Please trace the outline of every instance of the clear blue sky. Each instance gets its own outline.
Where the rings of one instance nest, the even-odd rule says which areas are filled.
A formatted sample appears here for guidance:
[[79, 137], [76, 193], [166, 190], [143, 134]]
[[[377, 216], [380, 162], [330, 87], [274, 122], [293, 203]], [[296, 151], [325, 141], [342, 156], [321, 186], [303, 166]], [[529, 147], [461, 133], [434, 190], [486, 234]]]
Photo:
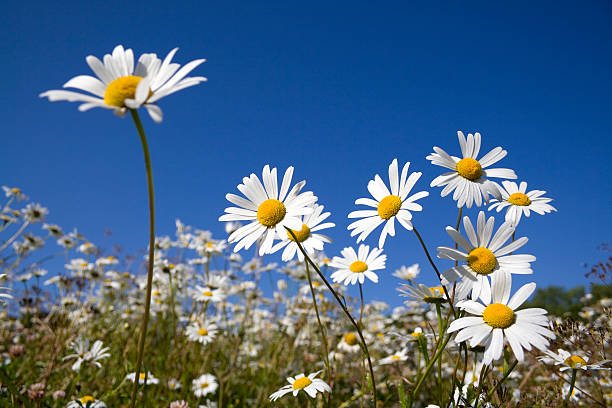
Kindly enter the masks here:
[[[587, 284], [581, 264], [601, 259], [594, 247], [611, 238], [612, 114], [612, 6], [610, 2], [513, 2], [513, 7], [487, 2], [392, 2], [376, 6], [363, 2], [158, 2], [59, 2], [9, 2], [4, 6], [1, 49], [5, 63], [0, 66], [2, 84], [0, 184], [19, 187], [52, 211], [48, 219], [69, 230], [75, 227], [94, 242], [102, 242], [104, 228], [114, 230], [114, 241], [130, 249], [146, 247], [148, 226], [144, 168], [139, 141], [130, 118], [121, 119], [99, 108], [82, 114], [74, 103], [39, 100], [39, 92], [58, 88], [72, 76], [91, 73], [84, 59], [89, 53], [101, 57], [119, 43], [136, 51], [164, 55], [178, 45], [177, 63], [204, 57], [209, 60], [192, 74], [207, 76], [210, 81], [161, 100], [165, 120], [160, 126], [145, 118], [154, 167], [159, 234], [173, 234], [175, 217], [223, 237], [223, 225], [216, 220], [228, 204], [224, 198], [245, 176], [269, 163], [283, 171], [289, 164], [333, 214], [335, 243], [325, 251], [332, 256], [354, 241], [348, 237], [346, 217], [356, 198], [368, 196], [366, 185], [376, 172], [386, 177], [387, 166], [395, 156], [425, 173], [417, 188], [424, 190], [441, 171], [424, 160], [434, 144], [458, 155], [457, 130], [483, 133], [483, 152], [501, 144], [510, 153], [500, 164], [514, 169], [533, 188], [546, 190], [560, 212], [545, 216], [535, 215], [521, 223], [519, 234], [531, 238], [524, 251], [537, 256], [534, 276], [516, 279], [517, 284], [535, 280], [539, 286]], [[388, 298], [398, 282], [390, 273], [399, 265], [420, 262], [425, 283], [433, 283], [433, 274], [412, 234], [400, 228], [396, 237], [386, 241], [389, 271], [379, 285], [368, 284], [365, 291], [373, 298]], [[456, 222], [456, 204], [436, 187], [422, 203], [426, 211], [413, 217], [431, 248], [452, 243], [443, 228]], [[367, 242], [376, 245], [376, 233]]]

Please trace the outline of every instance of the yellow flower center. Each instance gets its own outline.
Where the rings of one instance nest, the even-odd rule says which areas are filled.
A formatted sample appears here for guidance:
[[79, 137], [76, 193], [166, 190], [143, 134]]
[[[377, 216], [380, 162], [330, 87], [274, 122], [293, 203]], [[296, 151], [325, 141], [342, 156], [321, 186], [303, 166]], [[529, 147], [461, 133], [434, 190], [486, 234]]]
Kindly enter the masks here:
[[203, 295], [208, 297], [212, 297], [213, 294], [212, 291], [208, 290], [206, 291], [205, 292], [204, 290]]
[[21, 193], [21, 190], [18, 188], [12, 188], [11, 190], [13, 194], [17, 194]]
[[577, 368], [575, 367], [579, 364], [582, 366], [586, 364], [587, 363], [582, 357], [574, 355], [573, 355], [569, 357], [563, 362], [572, 368]]
[[492, 251], [487, 248], [483, 247], [479, 247], [472, 250], [468, 255], [467, 260], [470, 267], [473, 271], [479, 274], [484, 275], [491, 273], [497, 264], [497, 260]]
[[531, 202], [530, 198], [526, 195], [522, 193], [512, 193], [514, 194], [510, 195], [507, 201], [512, 204], [514, 205], [521, 206], [528, 206], [532, 203]]
[[[291, 231], [294, 233], [296, 237], [298, 242], [302, 242], [306, 240], [310, 235], [310, 228], [305, 224], [303, 224], [301, 230], [297, 231], [292, 229]], [[289, 232], [287, 232], [287, 234], [290, 240], [295, 242], [295, 241]]]
[[208, 387], [209, 385], [208, 383], [204, 382], [202, 383], [201, 383], [200, 387], [203, 389]]
[[397, 355], [393, 355], [391, 358], [391, 360], [401, 360], [401, 357]]
[[500, 303], [493, 303], [485, 308], [483, 315], [483, 320], [491, 327], [504, 329], [509, 327], [514, 324], [515, 320], [515, 315], [512, 309], [505, 305]]
[[205, 336], [209, 333], [208, 332], [205, 328], [201, 328], [198, 330], [198, 334], [201, 336]]
[[396, 215], [399, 211], [402, 203], [401, 199], [397, 196], [393, 195], [390, 195], [383, 198], [379, 203], [377, 209], [379, 216], [383, 219], [387, 220]]
[[274, 226], [284, 219], [286, 213], [286, 209], [284, 205], [281, 201], [274, 199], [267, 199], [259, 205], [257, 212], [257, 217], [260, 223], [266, 227], [270, 227]]
[[458, 162], [456, 166], [456, 170], [458, 174], [465, 178], [473, 181], [481, 177], [482, 173], [482, 168], [479, 162], [472, 158], [463, 158]]
[[146, 376], [146, 374], [144, 373], [140, 373], [139, 375], [139, 379], [141, 380], [145, 380]]
[[126, 76], [115, 79], [107, 86], [104, 97], [104, 100], [107, 105], [119, 107], [124, 107], [124, 101], [128, 98], [133, 99], [135, 96], [136, 89], [139, 83], [142, 79], [142, 77], [136, 76]]
[[211, 247], [212, 249], [214, 245], [212, 244], [214, 243], [208, 242], [206, 243], [206, 247], [210, 249]]
[[361, 273], [367, 270], [368, 268], [367, 264], [365, 262], [361, 261], [357, 260], [359, 261], [354, 261], [349, 267], [350, 271], [356, 273]]
[[160, 296], [161, 294], [162, 293], [157, 290], [156, 290], [154, 291], [153, 292], [153, 296]]
[[352, 333], [348, 333], [344, 335], [344, 339], [343, 337], [345, 343], [351, 346], [354, 346], [358, 343], [356, 335]]
[[85, 396], [81, 398], [80, 399], [81, 404], [85, 404], [94, 402], [95, 400], [93, 396], [85, 395], [87, 396]]
[[307, 377], [302, 377], [300, 378], [295, 380], [292, 386], [293, 390], [297, 390], [302, 389], [306, 387], [312, 383], [312, 381]]

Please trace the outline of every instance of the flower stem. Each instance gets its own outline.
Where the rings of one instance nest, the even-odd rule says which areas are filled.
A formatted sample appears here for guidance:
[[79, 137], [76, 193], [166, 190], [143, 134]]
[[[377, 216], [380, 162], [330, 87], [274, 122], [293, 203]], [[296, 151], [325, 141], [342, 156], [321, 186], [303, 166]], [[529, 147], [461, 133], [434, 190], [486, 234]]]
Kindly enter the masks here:
[[577, 374], [578, 370], [574, 368], [573, 370], [572, 368], [572, 375], [571, 379], [570, 386], [568, 393], [565, 399], [566, 406], [569, 401], [574, 390]]
[[131, 115], [140, 137], [144, 156], [147, 179], [150, 222], [149, 249], [148, 264], [147, 284], [145, 302], [145, 307], [138, 347], [138, 355], [136, 365], [134, 386], [132, 391], [130, 407], [134, 408], [136, 403], [136, 398], [139, 382], [138, 381], [144, 353], [146, 333], [148, 324], [150, 309], [154, 261], [155, 227], [154, 194], [152, 168], [147, 139], [137, 111], [138, 110], [130, 109]]

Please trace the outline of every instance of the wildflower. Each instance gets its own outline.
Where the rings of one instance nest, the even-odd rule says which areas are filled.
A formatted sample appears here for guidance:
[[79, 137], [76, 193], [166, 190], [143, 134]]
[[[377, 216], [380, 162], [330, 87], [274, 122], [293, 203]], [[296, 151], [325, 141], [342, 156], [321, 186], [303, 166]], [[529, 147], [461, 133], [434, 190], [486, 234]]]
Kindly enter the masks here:
[[31, 223], [42, 222], [44, 221], [46, 216], [49, 212], [47, 208], [43, 207], [37, 203], [29, 203], [25, 208], [21, 210], [22, 215], [24, 216], [25, 220]]
[[[140, 372], [139, 375], [138, 383], [141, 384], [157, 384], [159, 383], [159, 379], [155, 378], [152, 373], [148, 372], [149, 373]], [[135, 382], [135, 376], [136, 374], [137, 373], [133, 372], [126, 375], [126, 379], [131, 380], [129, 381]]]
[[63, 85], [64, 88], [76, 88], [90, 93], [96, 96], [63, 90], [52, 90], [42, 93], [39, 97], [46, 97], [51, 101], [65, 100], [72, 102], [85, 102], [79, 106], [79, 111], [85, 111], [95, 107], [110, 109], [123, 118], [128, 109], [137, 109], [143, 105], [153, 120], [158, 123], [162, 121], [162, 110], [154, 103], [168, 95], [188, 87], [196, 85], [207, 80], [203, 77], [185, 77], [189, 73], [206, 60], [202, 59], [194, 60], [184, 66], [179, 70], [180, 64], [170, 62], [178, 48], [173, 49], [162, 62], [154, 53], [142, 55], [134, 68], [134, 55], [131, 49], [124, 50], [123, 45], [117, 45], [111, 54], [106, 54], [103, 59], [104, 63], [94, 56], [87, 56], [86, 61], [98, 78], [86, 75], [80, 75], [73, 78]]
[[489, 208], [490, 211], [496, 208], [498, 213], [508, 206], [505, 216], [505, 220], [516, 227], [518, 224], [523, 214], [529, 218], [531, 210], [541, 215], [557, 210], [548, 203], [552, 201], [552, 199], [541, 196], [547, 192], [539, 190], [526, 191], [527, 186], [527, 182], [521, 182], [519, 186], [514, 182], [502, 181], [503, 188], [499, 188], [501, 195], [501, 200], [493, 199], [493, 203]]
[[379, 360], [378, 364], [383, 365], [395, 363], [403, 361], [405, 361], [408, 359], [407, 352], [406, 350], [403, 350]]
[[192, 390], [195, 396], [199, 398], [215, 392], [218, 387], [216, 377], [210, 374], [204, 374], [197, 378], [192, 381]]
[[366, 277], [375, 283], [378, 283], [378, 277], [373, 271], [385, 268], [386, 255], [382, 255], [382, 249], [374, 248], [370, 253], [369, 246], [361, 244], [357, 254], [352, 247], [346, 247], [341, 251], [342, 257], [334, 257], [329, 266], [339, 269], [330, 276], [335, 283], [343, 281], [344, 285], [354, 284], [358, 281], [362, 285]]
[[64, 234], [62, 230], [58, 225], [54, 224], [50, 224], [44, 223], [42, 227], [44, 229], [50, 232], [49, 233], [49, 234], [56, 238], [61, 238]]
[[270, 401], [274, 401], [289, 393], [293, 393], [294, 398], [300, 390], [304, 390], [312, 399], [316, 397], [317, 392], [331, 392], [330, 386], [321, 379], [315, 378], [321, 371], [317, 371], [317, 372], [310, 374], [306, 377], [303, 373], [296, 375], [295, 378], [291, 377], [286, 378], [289, 384], [282, 387], [277, 391], [269, 396]]
[[561, 372], [572, 369], [591, 370], [612, 370], [612, 369], [601, 366], [608, 363], [612, 360], [604, 360], [598, 363], [588, 363], [589, 357], [584, 355], [572, 354], [570, 352], [563, 349], [558, 349], [556, 354], [549, 350], [543, 351], [546, 357], [542, 356], [537, 358], [541, 361], [549, 364], [553, 363], [562, 367], [558, 368]]
[[[443, 287], [429, 287], [423, 284], [412, 282], [412, 285], [406, 284], [401, 285], [398, 289], [400, 296], [411, 298], [420, 301], [427, 303], [441, 303], [446, 301]], [[405, 302], [408, 304], [408, 301]]]
[[108, 346], [103, 348], [103, 341], [97, 340], [92, 346], [90, 351], [89, 348], [89, 342], [87, 339], [79, 338], [77, 340], [71, 343], [71, 347], [74, 353], [64, 357], [63, 361], [71, 359], [76, 359], [72, 366], [72, 371], [79, 371], [83, 362], [89, 362], [95, 365], [99, 368], [103, 367], [99, 361], [109, 357], [110, 355]]
[[170, 407], [171, 408], [189, 408], [189, 404], [185, 401], [183, 400], [179, 400], [181, 401], [175, 401], [171, 402]]
[[217, 326], [214, 324], [199, 324], [195, 324], [187, 327], [186, 334], [189, 340], [199, 342], [205, 345], [213, 341], [217, 334]]
[[350, 331], [343, 336], [341, 341], [338, 344], [337, 348], [343, 351], [352, 353], [357, 352], [361, 350], [359, 340], [355, 334]]
[[204, 287], [200, 286], [196, 286], [196, 288], [194, 291], [194, 299], [201, 302], [210, 302], [208, 301], [216, 302], [220, 302], [224, 300], [227, 296], [226, 292], [221, 288], [213, 288], [208, 286]]
[[546, 328], [548, 326], [547, 311], [539, 308], [532, 308], [514, 311], [532, 294], [536, 287], [536, 283], [530, 283], [523, 286], [510, 298], [511, 286], [507, 280], [492, 277], [492, 298], [494, 303], [486, 302], [486, 306], [478, 302], [471, 300], [460, 302], [459, 306], [474, 316], [464, 317], [452, 321], [448, 329], [449, 333], [458, 331], [455, 341], [459, 343], [470, 339], [470, 348], [482, 343], [486, 344], [482, 362], [486, 365], [501, 357], [504, 345], [505, 337], [519, 362], [524, 360], [523, 348], [530, 351], [532, 345], [541, 350], [545, 350], [549, 343], [546, 338], [555, 338], [554, 334]]
[[18, 200], [19, 201], [27, 200], [28, 198], [19, 188], [15, 187], [11, 188], [6, 186], [1, 186], [4, 191], [7, 198], [14, 198]]
[[66, 408], [105, 408], [107, 407], [105, 403], [101, 401], [96, 399], [93, 396], [87, 395], [75, 400], [69, 402], [66, 406]]
[[[330, 212], [322, 213], [324, 206], [315, 204], [313, 212], [304, 216], [302, 221], [303, 223], [300, 230], [291, 230], [295, 235], [297, 240], [309, 255], [313, 255], [315, 250], [322, 251], [324, 243], [332, 243], [330, 238], [322, 234], [314, 233], [323, 229], [335, 227], [335, 224], [330, 222], [322, 223], [331, 214]], [[292, 260], [297, 252], [299, 260], [303, 262], [304, 257], [293, 237], [288, 231], [286, 233], [289, 239], [281, 241], [273, 247], [272, 252], [275, 252], [285, 247], [285, 249], [282, 254], [282, 260], [286, 262]]]
[[408, 267], [403, 265], [397, 270], [392, 275], [396, 277], [407, 281], [416, 279], [420, 273], [420, 269], [419, 264], [416, 263]]
[[434, 146], [434, 153], [426, 157], [435, 165], [445, 167], [452, 170], [435, 178], [431, 183], [431, 187], [445, 186], [440, 193], [443, 197], [454, 191], [453, 198], [457, 203], [458, 209], [465, 205], [470, 209], [473, 203], [481, 207], [483, 196], [486, 203], [489, 194], [501, 199], [498, 184], [488, 179], [493, 177], [497, 178], [516, 179], [517, 177], [513, 170], [501, 168], [484, 170], [489, 166], [497, 162], [506, 156], [508, 152], [497, 146], [479, 160], [477, 160], [481, 145], [481, 133], [468, 134], [467, 141], [462, 132], [457, 131], [463, 158], [448, 155], [443, 149]]
[[507, 255], [526, 245], [528, 238], [522, 237], [504, 246], [515, 230], [509, 223], [502, 224], [494, 235], [494, 217], [490, 217], [485, 223], [485, 212], [479, 211], [476, 231], [467, 216], [463, 218], [463, 225], [469, 240], [465, 238], [456, 230], [449, 226], [445, 230], [458, 245], [459, 249], [442, 246], [437, 248], [439, 258], [457, 261], [467, 262], [467, 264], [450, 268], [442, 274], [444, 284], [451, 283], [463, 276], [463, 280], [457, 288], [458, 298], [463, 298], [464, 294], [471, 290], [473, 299], [481, 298], [485, 303], [489, 303], [491, 296], [491, 288], [487, 276], [507, 279], [510, 286], [511, 274], [531, 274], [530, 263], [536, 260], [535, 256], [519, 254]]
[[178, 380], [174, 378], [170, 378], [167, 383], [169, 389], [173, 390], [177, 390], [181, 388], [182, 386], [182, 384]]
[[310, 206], [317, 201], [317, 197], [311, 192], [299, 193], [306, 183], [302, 180], [289, 190], [293, 173], [293, 167], [289, 167], [286, 171], [279, 192], [277, 178], [277, 170], [266, 165], [262, 172], [263, 185], [255, 174], [243, 178], [243, 183], [237, 187], [248, 199], [232, 194], [227, 194], [226, 199], [239, 207], [229, 207], [225, 209], [226, 214], [220, 216], [219, 221], [250, 221], [247, 225], [241, 227], [230, 235], [228, 239], [229, 243], [237, 242], [233, 252], [237, 252], [243, 248], [247, 249], [262, 236], [262, 241], [258, 254], [272, 253], [274, 238], [279, 237], [284, 240], [288, 239], [285, 228], [290, 228], [294, 230], [301, 230], [303, 223], [300, 216], [314, 212]]
[[414, 201], [429, 195], [428, 191], [422, 191], [407, 197], [411, 190], [423, 173], [414, 172], [407, 176], [410, 162], [406, 162], [402, 170], [401, 177], [398, 177], [398, 162], [395, 158], [390, 165], [388, 171], [391, 190], [390, 192], [378, 174], [368, 184], [367, 188], [374, 199], [366, 198], [358, 198], [355, 203], [375, 208], [375, 210], [362, 210], [350, 212], [348, 218], [362, 218], [350, 224], [347, 228], [351, 231], [351, 236], [359, 235], [357, 243], [363, 241], [375, 229], [381, 224], [385, 223], [380, 235], [378, 244], [379, 248], [383, 247], [387, 234], [395, 237], [395, 219], [408, 230], [414, 229], [411, 222], [412, 216], [410, 211], [421, 211], [422, 207]]

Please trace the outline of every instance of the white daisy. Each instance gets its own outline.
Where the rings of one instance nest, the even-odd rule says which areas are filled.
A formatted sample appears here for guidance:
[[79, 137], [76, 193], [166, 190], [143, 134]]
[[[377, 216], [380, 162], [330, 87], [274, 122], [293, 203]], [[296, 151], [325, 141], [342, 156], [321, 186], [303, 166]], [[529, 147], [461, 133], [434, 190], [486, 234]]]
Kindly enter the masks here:
[[294, 168], [290, 167], [286, 170], [279, 192], [277, 178], [277, 169], [265, 165], [262, 175], [263, 185], [257, 176], [253, 173], [248, 177], [243, 178], [243, 184], [239, 184], [237, 188], [248, 198], [244, 198], [233, 194], [227, 194], [226, 199], [239, 207], [229, 207], [225, 209], [226, 214], [220, 216], [219, 221], [249, 221], [250, 223], [237, 229], [228, 238], [229, 243], [237, 242], [233, 252], [237, 252], [243, 248], [247, 249], [262, 236], [262, 241], [259, 251], [260, 256], [272, 252], [274, 239], [278, 237], [282, 239], [288, 239], [285, 227], [295, 230], [301, 230], [303, 223], [300, 216], [308, 214], [314, 211], [310, 206], [316, 202], [317, 198], [311, 191], [300, 193], [306, 182], [302, 180], [289, 191]]
[[378, 364], [383, 365], [395, 363], [403, 361], [406, 361], [408, 358], [407, 351], [405, 350], [401, 350], [401, 351], [386, 357], [380, 360], [379, 360]]
[[[141, 384], [145, 384], [145, 380], [147, 385], [153, 384], [157, 384], [159, 383], [159, 379], [155, 378], [152, 374], [151, 372], [146, 373], [142, 372], [139, 375], [138, 383]], [[133, 372], [126, 375], [126, 379], [130, 380], [130, 381], [134, 382], [136, 374], [137, 373]]]
[[492, 295], [493, 303], [485, 302], [486, 306], [473, 300], [462, 301], [459, 306], [466, 311], [475, 316], [463, 317], [453, 321], [448, 328], [449, 333], [458, 331], [455, 339], [457, 343], [469, 340], [470, 348], [482, 343], [486, 344], [482, 363], [487, 365], [501, 357], [504, 346], [504, 338], [506, 338], [514, 354], [519, 361], [524, 361], [524, 354], [523, 349], [530, 351], [533, 345], [541, 350], [546, 350], [549, 343], [546, 338], [554, 339], [556, 335], [546, 328], [549, 323], [546, 310], [538, 308], [532, 308], [516, 311], [534, 291], [536, 287], [536, 283], [530, 283], [523, 286], [510, 298], [511, 286], [507, 280], [493, 278]]
[[[332, 243], [331, 239], [325, 235], [313, 233], [323, 229], [335, 227], [335, 224], [330, 222], [322, 223], [332, 213], [328, 212], [322, 213], [324, 206], [315, 203], [313, 213], [303, 216], [303, 222], [301, 230], [292, 230], [298, 241], [309, 255], [313, 255], [317, 251], [322, 251], [325, 243]], [[285, 246], [285, 249], [282, 254], [282, 260], [286, 262], [292, 260], [297, 253], [299, 261], [304, 261], [304, 257], [297, 244], [289, 232], [285, 232], [289, 240], [284, 240], [278, 243], [272, 248], [271, 252], [276, 252]]]
[[192, 381], [192, 390], [195, 396], [199, 398], [207, 395], [208, 394], [213, 393], [217, 390], [218, 386], [217, 380], [215, 376], [210, 374], [204, 374], [197, 378]]
[[541, 196], [547, 192], [539, 190], [526, 191], [527, 187], [527, 182], [521, 182], [519, 186], [514, 182], [502, 180], [503, 188], [500, 188], [501, 196], [501, 200], [493, 199], [489, 210], [496, 208], [498, 212], [507, 207], [505, 220], [516, 227], [518, 224], [523, 214], [529, 218], [531, 210], [542, 215], [558, 210], [549, 204], [552, 199]]
[[196, 322], [195, 324], [188, 326], [186, 330], [186, 334], [189, 340], [199, 342], [205, 345], [212, 342], [216, 336], [218, 331], [216, 324], [201, 324]]
[[439, 258], [462, 262], [467, 262], [467, 264], [450, 268], [442, 274], [442, 283], [446, 285], [455, 281], [460, 277], [464, 278], [456, 288], [457, 294], [456, 298], [463, 299], [471, 289], [473, 299], [481, 298], [485, 303], [491, 300], [491, 288], [487, 276], [507, 279], [509, 285], [511, 280], [511, 274], [531, 274], [530, 262], [534, 262], [536, 258], [532, 255], [519, 254], [507, 255], [527, 244], [528, 238], [522, 237], [504, 246], [515, 230], [509, 223], [502, 224], [493, 236], [494, 216], [485, 221], [485, 213], [481, 210], [477, 218], [477, 232], [467, 216], [463, 218], [463, 225], [469, 240], [465, 238], [453, 227], [447, 226], [446, 231], [458, 245], [458, 249], [442, 246], [437, 248]]
[[284, 386], [274, 393], [269, 396], [270, 401], [274, 401], [289, 393], [293, 393], [294, 398], [300, 390], [304, 390], [312, 399], [316, 397], [317, 392], [331, 392], [330, 386], [321, 379], [315, 378], [321, 371], [317, 371], [317, 372], [310, 374], [306, 377], [303, 373], [299, 374], [294, 377], [288, 377], [287, 380], [290, 384]]
[[335, 256], [329, 264], [329, 266], [339, 269], [332, 274], [331, 277], [335, 283], [342, 282], [346, 285], [358, 283], [363, 284], [366, 277], [375, 283], [378, 283], [378, 277], [373, 271], [385, 268], [386, 255], [382, 255], [382, 249], [376, 248], [369, 252], [369, 246], [363, 244], [359, 246], [358, 253], [351, 247], [346, 247], [341, 251], [342, 257]]
[[341, 341], [339, 342], [337, 348], [343, 351], [351, 353], [358, 352], [361, 350], [358, 337], [352, 332], [348, 332], [343, 336]]
[[[404, 284], [399, 287], [398, 290], [401, 294], [398, 296], [407, 297], [421, 302], [430, 303], [442, 303], [446, 301], [443, 287], [429, 287], [423, 284], [412, 282], [412, 285], [408, 284]], [[405, 304], [410, 306], [410, 302], [406, 300]]]
[[506, 156], [508, 152], [497, 146], [478, 161], [477, 157], [481, 146], [481, 133], [468, 134], [467, 141], [461, 131], [457, 131], [463, 158], [448, 155], [444, 150], [436, 146], [433, 148], [435, 152], [426, 157], [432, 164], [444, 167], [452, 170], [435, 178], [431, 183], [431, 187], [445, 186], [440, 193], [443, 198], [454, 190], [453, 199], [457, 201], [457, 207], [460, 208], [464, 206], [471, 207], [473, 202], [477, 206], [481, 206], [483, 199], [487, 202], [489, 193], [497, 198], [501, 197], [498, 184], [488, 179], [493, 177], [497, 178], [516, 179], [517, 177], [513, 170], [504, 168], [486, 169]]
[[226, 292], [221, 288], [215, 288], [208, 286], [203, 287], [201, 286], [197, 286], [193, 293], [194, 299], [201, 302], [210, 302], [208, 301], [216, 302], [220, 302], [224, 300], [227, 296]]
[[557, 365], [562, 366], [558, 369], [562, 372], [571, 369], [592, 370], [612, 370], [609, 368], [601, 366], [610, 362], [610, 360], [604, 360], [598, 363], [588, 363], [590, 357], [583, 355], [573, 354], [563, 349], [558, 349], [557, 353], [548, 350], [543, 353], [547, 356], [538, 357], [539, 360], [545, 363]]
[[70, 401], [66, 406], [66, 408], [105, 408], [107, 407], [105, 403], [101, 401], [96, 399], [93, 396], [87, 395], [82, 397], [77, 400]]
[[375, 229], [381, 224], [385, 223], [379, 239], [378, 247], [383, 248], [387, 234], [395, 237], [395, 219], [408, 230], [414, 229], [411, 222], [412, 216], [410, 211], [421, 211], [422, 207], [414, 201], [429, 195], [428, 191], [422, 191], [407, 197], [411, 190], [422, 174], [415, 171], [408, 176], [410, 162], [406, 162], [402, 170], [401, 177], [398, 176], [398, 166], [397, 159], [394, 159], [390, 165], [388, 171], [391, 190], [388, 189], [378, 174], [368, 184], [368, 190], [375, 199], [365, 198], [356, 199], [355, 203], [375, 208], [375, 210], [364, 210], [354, 211], [349, 214], [348, 218], [362, 218], [348, 225], [348, 230], [352, 230], [351, 236], [359, 235], [357, 243], [363, 241]]
[[154, 102], [168, 95], [207, 80], [203, 77], [185, 77], [189, 73], [206, 60], [202, 59], [194, 60], [179, 69], [180, 64], [170, 62], [178, 48], [173, 49], [163, 61], [154, 54], [142, 54], [134, 68], [134, 55], [131, 49], [124, 50], [123, 45], [117, 45], [111, 54], [106, 54], [102, 61], [91, 55], [86, 58], [88, 64], [97, 77], [82, 75], [76, 76], [63, 85], [64, 88], [74, 88], [88, 92], [93, 95], [64, 90], [50, 90], [39, 95], [52, 101], [64, 100], [72, 102], [84, 102], [79, 107], [79, 111], [85, 111], [95, 107], [110, 109], [120, 116], [124, 116], [128, 109], [137, 109], [142, 106], [146, 108], [152, 119], [156, 122], [162, 122], [162, 111]]
[[420, 267], [418, 263], [416, 263], [408, 267], [403, 265], [393, 273], [393, 276], [406, 281], [412, 280], [417, 278], [420, 272]]

